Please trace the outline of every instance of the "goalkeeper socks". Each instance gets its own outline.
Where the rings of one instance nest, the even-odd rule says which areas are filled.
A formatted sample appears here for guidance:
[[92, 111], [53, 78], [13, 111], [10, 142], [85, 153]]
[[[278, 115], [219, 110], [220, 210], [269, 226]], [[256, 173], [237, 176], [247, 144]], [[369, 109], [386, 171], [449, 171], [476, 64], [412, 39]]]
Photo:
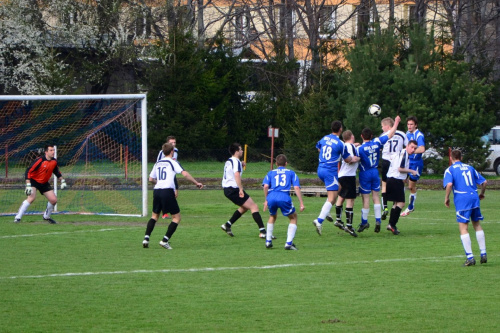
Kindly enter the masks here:
[[231, 225], [235, 223], [242, 215], [237, 209], [233, 214], [231, 218], [230, 218], [228, 222], [230, 222]]
[[169, 238], [170, 239], [176, 230], [178, 225], [179, 224], [172, 221], [169, 225], [165, 236], [164, 239], [167, 238], [167, 242]]
[[44, 219], [49, 219], [54, 209], [54, 205], [49, 202], [47, 204], [47, 208], [44, 215], [43, 216]]
[[145, 234], [145, 238], [146, 236], [149, 240], [149, 237], [151, 234], [154, 228], [157, 221], [152, 218], [148, 221], [146, 230]]
[[259, 212], [258, 211], [253, 213], [252, 212], [252, 216], [254, 220], [257, 224], [260, 230], [261, 229], [265, 229], [262, 218]]
[[30, 203], [26, 200], [25, 199], [19, 209], [18, 213], [15, 217], [15, 219], [21, 219], [22, 217], [25, 213], [30, 205]]

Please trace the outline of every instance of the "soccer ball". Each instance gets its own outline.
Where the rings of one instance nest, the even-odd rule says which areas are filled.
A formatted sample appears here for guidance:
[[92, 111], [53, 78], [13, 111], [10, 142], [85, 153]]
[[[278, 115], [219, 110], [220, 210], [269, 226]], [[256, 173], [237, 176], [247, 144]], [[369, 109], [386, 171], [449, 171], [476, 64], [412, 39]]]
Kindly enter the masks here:
[[373, 104], [368, 107], [368, 112], [371, 116], [378, 117], [381, 113], [381, 107], [377, 104]]

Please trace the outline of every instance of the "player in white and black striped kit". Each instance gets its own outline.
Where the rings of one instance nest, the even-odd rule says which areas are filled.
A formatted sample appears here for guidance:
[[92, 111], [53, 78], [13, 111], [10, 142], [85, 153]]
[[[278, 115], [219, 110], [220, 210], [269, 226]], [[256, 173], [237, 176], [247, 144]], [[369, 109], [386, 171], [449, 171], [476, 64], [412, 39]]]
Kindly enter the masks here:
[[[381, 165], [382, 169], [381, 171], [382, 177], [382, 190], [381, 188], [382, 196], [382, 220], [385, 220], [389, 212], [387, 205], [386, 193], [386, 189], [387, 175], [392, 159], [398, 157], [402, 149], [408, 145], [408, 139], [405, 133], [399, 130], [397, 130], [392, 138], [384, 144], [382, 152], [382, 161]], [[381, 127], [384, 133], [385, 134], [391, 129], [394, 123], [394, 119], [388, 117], [381, 120]]]
[[243, 171], [243, 166], [240, 160], [243, 154], [243, 151], [239, 143], [234, 143], [228, 148], [231, 156], [226, 162], [224, 168], [224, 173], [222, 181], [222, 186], [224, 190], [224, 195], [232, 202], [239, 207], [233, 214], [231, 218], [225, 223], [221, 225], [221, 229], [229, 235], [229, 236], [234, 237], [231, 228], [234, 223], [247, 211], [250, 210], [253, 218], [259, 228], [259, 237], [265, 239], [266, 237], [266, 231], [257, 205], [249, 195], [244, 191], [241, 179], [241, 175]]
[[176, 189], [174, 179], [176, 174], [180, 173], [200, 189], [203, 188], [203, 184], [197, 181], [173, 159], [174, 153], [174, 146], [170, 143], [166, 143], [161, 147], [164, 157], [155, 164], [149, 176], [149, 181], [155, 183], [153, 195], [153, 204], [152, 217], [148, 222], [143, 243], [143, 248], [148, 248], [150, 236], [161, 213], [171, 213], [172, 220], [168, 227], [166, 234], [160, 242], [160, 246], [171, 251], [172, 248], [168, 242], [174, 233], [181, 219], [180, 210], [176, 198], [175, 191]]
[[[342, 230], [344, 230], [354, 237], [358, 237], [352, 225], [353, 217], [353, 209], [354, 201], [357, 195], [356, 190], [356, 174], [358, 167], [359, 156], [354, 144], [355, 140], [353, 133], [349, 130], [342, 133], [342, 138], [344, 142], [344, 148], [352, 157], [350, 163], [343, 160], [338, 174], [340, 187], [336, 204], [336, 222], [333, 224]], [[346, 201], [346, 207], [345, 211], [346, 215], [346, 225], [345, 227], [341, 219], [343, 202]]]
[[[178, 161], [178, 150], [176, 147], [176, 140], [175, 136], [169, 136], [165, 139], [167, 143], [171, 143], [174, 147], [174, 151], [172, 159], [175, 161]], [[178, 191], [179, 187], [176, 176], [174, 179], [175, 185], [175, 194], [176, 198], [178, 195]], [[165, 157], [162, 150], [161, 149], [157, 157], [157, 162], [161, 160], [161, 159]], [[165, 219], [166, 218], [170, 218], [168, 214], [164, 213], [162, 217]]]
[[387, 201], [392, 201], [393, 205], [390, 214], [389, 223], [386, 229], [390, 231], [396, 236], [400, 233], [396, 226], [398, 222], [402, 208], [404, 208], [405, 203], [404, 180], [407, 178], [408, 174], [417, 175], [418, 171], [410, 169], [409, 157], [414, 153], [417, 147], [417, 142], [414, 140], [410, 140], [406, 148], [401, 151], [398, 156], [392, 159], [387, 176], [387, 194], [386, 192]]

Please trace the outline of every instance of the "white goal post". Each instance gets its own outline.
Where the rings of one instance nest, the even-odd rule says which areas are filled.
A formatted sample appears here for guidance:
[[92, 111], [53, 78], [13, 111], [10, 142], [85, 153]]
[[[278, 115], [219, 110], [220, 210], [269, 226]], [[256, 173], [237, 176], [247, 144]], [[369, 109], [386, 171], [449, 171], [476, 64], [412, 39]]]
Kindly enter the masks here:
[[[135, 216], [146, 216], [148, 211], [147, 118], [147, 100], [145, 94], [117, 94], [115, 95], [30, 95], [0, 96], [0, 215], [14, 215], [25, 198], [24, 191], [24, 177], [26, 170], [36, 158], [44, 154], [44, 146], [48, 144], [57, 146], [57, 159], [60, 170], [68, 185], [65, 190], [57, 190], [59, 213], [66, 213]], [[31, 205], [27, 214], [35, 214], [44, 212], [47, 201], [37, 192], [37, 200]], [[51, 187], [57, 188], [58, 184], [54, 182]]]

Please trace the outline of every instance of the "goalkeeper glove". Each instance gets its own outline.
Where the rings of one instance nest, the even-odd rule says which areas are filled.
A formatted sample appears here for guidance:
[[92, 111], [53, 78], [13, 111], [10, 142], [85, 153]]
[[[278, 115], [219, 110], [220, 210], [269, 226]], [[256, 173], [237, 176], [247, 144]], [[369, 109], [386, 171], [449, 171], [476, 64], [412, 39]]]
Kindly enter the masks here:
[[61, 182], [60, 189], [62, 190], [67, 187], [67, 185], [64, 179], [62, 179]]
[[26, 184], [25, 193], [28, 197], [29, 196], [32, 194], [32, 190], [31, 183], [28, 183]]

